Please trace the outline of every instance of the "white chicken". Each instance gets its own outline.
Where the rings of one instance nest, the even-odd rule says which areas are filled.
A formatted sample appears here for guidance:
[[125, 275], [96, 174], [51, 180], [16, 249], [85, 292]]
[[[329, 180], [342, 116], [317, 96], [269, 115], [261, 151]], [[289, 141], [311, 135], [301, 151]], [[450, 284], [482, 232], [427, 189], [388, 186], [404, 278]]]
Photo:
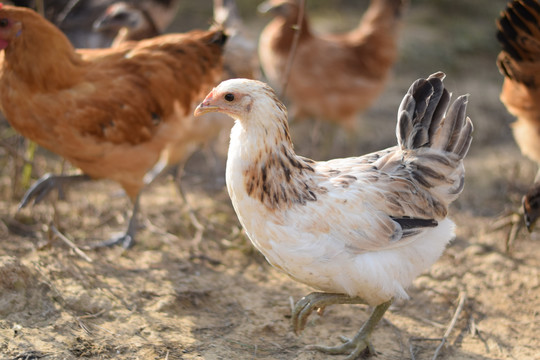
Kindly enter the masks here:
[[448, 242], [454, 237], [454, 224], [447, 216], [449, 204], [457, 198], [464, 186], [464, 172], [463, 159], [469, 149], [473, 127], [471, 120], [466, 116], [467, 96], [460, 96], [449, 108], [450, 96], [442, 82], [445, 75], [439, 72], [426, 79], [419, 79], [410, 88], [399, 107], [396, 134], [399, 145], [363, 156], [318, 162], [296, 155], [289, 134], [286, 108], [268, 85], [258, 81], [239, 79], [225, 81], [215, 88], [197, 108], [195, 114], [218, 112], [227, 114], [236, 120], [231, 134], [226, 173], [228, 191], [239, 219], [255, 247], [262, 252], [270, 263], [296, 280], [322, 291], [310, 294], [297, 303], [292, 316], [294, 331], [301, 332], [311, 311], [336, 303], [365, 303], [376, 307], [370, 317], [354, 338], [337, 347], [314, 346], [317, 350], [334, 354], [348, 354], [348, 359], [354, 359], [364, 351], [374, 351], [368, 338], [394, 298], [407, 298], [405, 288], [422, 272], [439, 258]]

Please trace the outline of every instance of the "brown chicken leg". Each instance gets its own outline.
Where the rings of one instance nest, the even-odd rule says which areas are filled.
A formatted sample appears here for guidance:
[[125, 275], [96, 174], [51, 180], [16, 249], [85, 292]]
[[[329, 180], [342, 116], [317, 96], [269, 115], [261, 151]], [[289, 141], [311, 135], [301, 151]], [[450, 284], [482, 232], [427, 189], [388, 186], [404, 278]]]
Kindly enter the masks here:
[[[25, 194], [18, 207], [19, 210], [31, 204], [34, 205], [42, 201], [52, 191], [57, 190], [60, 195], [63, 192], [66, 186], [70, 186], [82, 182], [92, 180], [92, 178], [85, 174], [71, 175], [55, 175], [48, 173], [35, 182]], [[135, 235], [137, 228], [137, 214], [139, 210], [139, 194], [134, 201], [132, 214], [128, 224], [128, 227], [125, 233], [94, 245], [93, 247], [98, 247], [111, 246], [119, 244], [127, 249], [133, 246], [135, 242]]]

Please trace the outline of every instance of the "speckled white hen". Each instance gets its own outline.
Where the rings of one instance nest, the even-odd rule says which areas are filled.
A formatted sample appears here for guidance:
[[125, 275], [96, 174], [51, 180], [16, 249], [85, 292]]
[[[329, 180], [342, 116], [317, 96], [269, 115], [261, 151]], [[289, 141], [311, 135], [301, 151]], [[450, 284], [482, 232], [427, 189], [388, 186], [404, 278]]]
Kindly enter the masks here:
[[[419, 79], [412, 85], [399, 107], [397, 129], [397, 146], [363, 156], [318, 162], [296, 155], [289, 135], [286, 109], [269, 86], [259, 81], [240, 79], [224, 81], [211, 92], [196, 110], [196, 114], [215, 111], [228, 114], [236, 120], [232, 131], [227, 163], [226, 177], [229, 194], [238, 217], [254, 245], [263, 253], [270, 263], [295, 279], [343, 300], [317, 303], [314, 299], [304, 312], [298, 309], [292, 317], [307, 317], [313, 308], [320, 308], [335, 302], [345, 303], [356, 297], [371, 305], [386, 304], [381, 316], [393, 298], [407, 298], [405, 289], [418, 275], [438, 259], [447, 244], [454, 236], [454, 224], [447, 216], [449, 204], [457, 198], [464, 186], [463, 158], [469, 149], [473, 125], [465, 114], [468, 96], [461, 96], [448, 108], [450, 97], [442, 82], [444, 73], [436, 73], [425, 79]], [[367, 334], [349, 356], [355, 356], [367, 346], [371, 350]], [[297, 330], [303, 328], [304, 318], [294, 325]]]

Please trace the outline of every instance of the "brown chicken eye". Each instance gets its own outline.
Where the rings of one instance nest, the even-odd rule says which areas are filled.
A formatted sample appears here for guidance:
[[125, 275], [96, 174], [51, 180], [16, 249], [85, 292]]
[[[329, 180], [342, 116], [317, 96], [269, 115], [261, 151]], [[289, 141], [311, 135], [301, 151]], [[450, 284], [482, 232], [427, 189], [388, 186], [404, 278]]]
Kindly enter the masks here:
[[225, 100], [229, 102], [233, 101], [235, 98], [233, 94], [231, 93], [227, 93], [224, 97]]
[[9, 22], [7, 18], [3, 18], [1, 19], [0, 20], [0, 27], [7, 27], [9, 24]]

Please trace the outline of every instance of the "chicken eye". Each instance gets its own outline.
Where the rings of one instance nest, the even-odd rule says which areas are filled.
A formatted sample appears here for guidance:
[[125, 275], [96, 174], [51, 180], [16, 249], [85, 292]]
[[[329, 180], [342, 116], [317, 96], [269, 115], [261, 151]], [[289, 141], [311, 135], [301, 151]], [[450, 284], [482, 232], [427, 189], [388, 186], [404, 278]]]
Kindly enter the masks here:
[[225, 100], [229, 102], [232, 102], [235, 98], [233, 94], [231, 93], [227, 93], [224, 97]]
[[0, 20], [0, 27], [7, 27], [9, 24], [9, 20], [7, 18], [3, 18], [1, 19]]

